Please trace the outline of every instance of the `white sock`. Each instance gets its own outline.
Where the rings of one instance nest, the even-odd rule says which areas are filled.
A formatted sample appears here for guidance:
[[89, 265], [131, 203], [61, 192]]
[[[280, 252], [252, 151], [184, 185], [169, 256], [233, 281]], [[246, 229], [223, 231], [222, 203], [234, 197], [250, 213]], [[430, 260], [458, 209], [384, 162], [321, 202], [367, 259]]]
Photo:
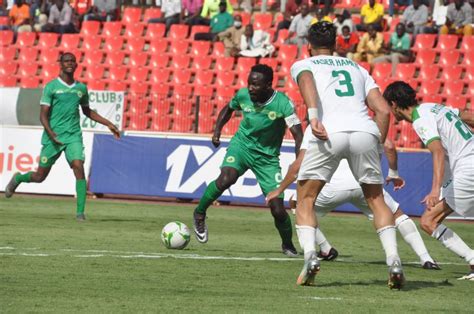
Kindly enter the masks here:
[[300, 245], [304, 252], [304, 259], [307, 260], [312, 257], [316, 255], [315, 243], [316, 233], [316, 228], [310, 226], [300, 225], [295, 225], [298, 238]]
[[440, 223], [431, 236], [438, 240], [447, 248], [459, 256], [465, 259], [470, 265], [474, 265], [474, 250], [467, 246], [467, 244], [455, 233], [451, 229]]
[[320, 250], [323, 255], [327, 255], [331, 249], [332, 247], [328, 241], [327, 240], [325, 236], [318, 227], [317, 229], [316, 227], [316, 233], [315, 235], [316, 243], [320, 248]]
[[434, 263], [434, 261], [429, 254], [425, 245], [417, 228], [415, 224], [411, 218], [404, 214], [396, 219], [395, 223], [398, 230], [404, 239], [411, 247], [419, 257], [422, 265], [426, 262], [429, 261]]
[[397, 249], [396, 234], [395, 226], [391, 225], [392, 226], [386, 226], [379, 229], [377, 231], [384, 250], [386, 255], [386, 262], [389, 267], [396, 261], [400, 262], [400, 260]]

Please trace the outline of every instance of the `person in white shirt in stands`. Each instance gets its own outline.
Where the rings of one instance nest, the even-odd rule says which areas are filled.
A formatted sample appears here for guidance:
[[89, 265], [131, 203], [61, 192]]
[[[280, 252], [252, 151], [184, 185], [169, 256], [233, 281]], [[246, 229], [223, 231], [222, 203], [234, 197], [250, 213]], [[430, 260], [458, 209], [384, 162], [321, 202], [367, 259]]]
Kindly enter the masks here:
[[148, 23], [164, 23], [166, 26], [166, 34], [168, 31], [172, 24], [177, 24], [180, 22], [181, 10], [182, 12], [181, 4], [181, 0], [161, 0], [161, 9], [163, 17], [159, 18], [153, 18], [148, 20]]
[[271, 44], [270, 40], [270, 36], [267, 32], [260, 30], [255, 30], [254, 32], [253, 26], [250, 24], [245, 27], [244, 33], [241, 37], [240, 44], [240, 51], [239, 55], [245, 57], [264, 57], [271, 56], [275, 50], [275, 47]]
[[[355, 179], [347, 161], [341, 160], [337, 169], [332, 176], [331, 181], [327, 183], [321, 191], [314, 205], [315, 212], [317, 211], [319, 219], [339, 206], [346, 203], [350, 203], [357, 207], [365, 215], [372, 221], [373, 215], [365, 199], [363, 191], [360, 185]], [[439, 270], [440, 268], [430, 255], [413, 220], [404, 213], [397, 202], [393, 199], [389, 193], [383, 190], [384, 199], [394, 216], [396, 227], [404, 239], [411, 247], [420, 259], [420, 263], [424, 269], [428, 269]], [[301, 163], [308, 148], [309, 141], [312, 136], [311, 128], [307, 128], [305, 132], [298, 156], [294, 163], [290, 166], [286, 175], [278, 188], [267, 195], [266, 200], [268, 202], [277, 197], [292, 183], [297, 176]], [[394, 184], [394, 190], [398, 190], [404, 187], [405, 181], [398, 175], [398, 161], [397, 152], [395, 146], [391, 141], [387, 139], [384, 145], [385, 154], [387, 158], [389, 166], [388, 176], [385, 180], [387, 184], [391, 182]], [[320, 248], [318, 255], [318, 259], [327, 261], [334, 260], [338, 255], [338, 251], [333, 248], [319, 227], [316, 234], [316, 243]], [[296, 202], [290, 199], [290, 207], [295, 208]]]
[[469, 274], [460, 278], [474, 281], [474, 251], [455, 233], [449, 228], [442, 224], [443, 220], [454, 211], [463, 216], [474, 216], [474, 185], [473, 181], [474, 167], [474, 134], [468, 126], [474, 127], [474, 115], [466, 111], [461, 112], [456, 109], [433, 103], [425, 103], [419, 104], [416, 97], [416, 93], [410, 85], [401, 81], [397, 81], [388, 86], [383, 95], [390, 105], [393, 113], [398, 121], [403, 120], [413, 123], [413, 128], [432, 154], [433, 162], [433, 175], [431, 192], [422, 201], [427, 207], [421, 218], [421, 226], [423, 230], [439, 241], [447, 248], [459, 256], [464, 258], [470, 265], [470, 270]]
[[[315, 239], [318, 223], [313, 211], [313, 207], [319, 193], [335, 172], [341, 159], [347, 159], [353, 175], [361, 186], [368, 204], [374, 215], [374, 224], [385, 252], [389, 273], [388, 287], [400, 289], [405, 281], [397, 246], [395, 223], [392, 212], [384, 201], [382, 188], [383, 180], [378, 145], [384, 143], [388, 132], [390, 109], [372, 78], [365, 69], [347, 58], [332, 56], [335, 49], [336, 29], [332, 23], [318, 22], [310, 27], [308, 34], [311, 57], [297, 62], [291, 68], [291, 74], [299, 89], [308, 108], [309, 127], [313, 135], [310, 140], [298, 176], [297, 189], [296, 228], [300, 244], [304, 251], [305, 264], [297, 280], [297, 285], [313, 285], [316, 274], [321, 267], [316, 255]], [[366, 103], [375, 113], [374, 121], [369, 115]]]

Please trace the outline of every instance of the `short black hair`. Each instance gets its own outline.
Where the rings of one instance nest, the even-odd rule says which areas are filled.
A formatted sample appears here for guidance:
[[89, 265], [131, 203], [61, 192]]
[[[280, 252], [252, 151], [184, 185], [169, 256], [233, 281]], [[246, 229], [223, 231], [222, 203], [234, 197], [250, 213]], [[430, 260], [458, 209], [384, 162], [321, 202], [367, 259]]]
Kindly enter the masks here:
[[349, 26], [348, 25], [344, 25], [342, 28], [342, 30], [347, 29], [349, 32], [351, 30]]
[[383, 96], [391, 106], [393, 101], [396, 105], [402, 109], [406, 109], [413, 106], [417, 106], [416, 92], [410, 85], [402, 81], [395, 81], [387, 86], [383, 94]]
[[307, 38], [313, 49], [321, 48], [325, 48], [334, 49], [336, 41], [336, 29], [332, 23], [325, 21], [321, 21], [312, 25], [309, 29]]
[[261, 73], [264, 77], [266, 82], [268, 83], [268, 82], [272, 83], [273, 81], [273, 69], [267, 65], [263, 64], [256, 64], [258, 65], [254, 65], [251, 69], [251, 72]]
[[75, 55], [76, 54], [74, 54], [71, 52], [63, 52], [65, 53], [61, 53], [59, 57], [59, 62], [62, 62], [64, 57], [67, 55], [69, 55], [73, 56], [76, 61], [77, 61], [77, 59]]

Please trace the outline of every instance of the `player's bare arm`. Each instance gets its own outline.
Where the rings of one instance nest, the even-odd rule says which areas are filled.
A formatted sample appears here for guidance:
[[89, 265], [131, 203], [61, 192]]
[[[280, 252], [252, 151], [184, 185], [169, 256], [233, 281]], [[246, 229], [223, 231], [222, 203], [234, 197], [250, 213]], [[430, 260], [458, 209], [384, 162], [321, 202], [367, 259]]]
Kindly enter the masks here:
[[83, 114], [92, 120], [97, 122], [105, 126], [107, 126], [114, 136], [116, 139], [120, 138], [120, 132], [116, 126], [110, 121], [99, 114], [93, 110], [91, 110], [89, 106], [81, 106]]
[[459, 116], [464, 123], [465, 123], [472, 128], [474, 128], [474, 113], [466, 111], [461, 111], [463, 112], [460, 112]]
[[40, 121], [44, 128], [47, 133], [51, 139], [52, 141], [58, 145], [63, 145], [63, 143], [58, 140], [57, 137], [56, 133], [52, 130], [49, 122], [49, 118], [50, 106], [45, 105], [41, 105], [40, 114]]
[[290, 131], [295, 141], [295, 155], [297, 156], [299, 155], [300, 147], [302, 142], [303, 136], [303, 132], [301, 124], [296, 124], [298, 125], [293, 125], [290, 129]]
[[440, 194], [440, 190], [442, 185], [442, 181], [444, 176], [445, 158], [445, 152], [440, 140], [434, 140], [426, 146], [432, 154], [433, 164], [433, 176], [432, 187], [431, 191], [422, 201], [422, 203], [426, 203], [427, 207], [432, 207], [439, 203]]
[[384, 146], [384, 151], [388, 161], [389, 169], [388, 175], [385, 181], [387, 185], [391, 182], [393, 183], [395, 191], [400, 189], [405, 186], [405, 180], [399, 176], [398, 171], [398, 157], [395, 144], [389, 139], [386, 139]]
[[383, 97], [378, 88], [374, 88], [370, 90], [367, 96], [367, 103], [370, 109], [374, 111], [375, 115], [374, 119], [380, 131], [381, 135], [381, 143], [385, 143], [389, 128], [390, 111], [390, 107], [386, 101]]
[[312, 130], [313, 134], [319, 139], [324, 140], [328, 140], [328, 135], [323, 125], [317, 118], [316, 109], [317, 111], [317, 103], [316, 101], [318, 97], [316, 86], [313, 77], [312, 73], [308, 71], [304, 71], [299, 74], [298, 79], [298, 84], [300, 92], [308, 109], [308, 116]]
[[225, 106], [219, 113], [216, 123], [215, 129], [212, 137], [212, 141], [213, 145], [217, 148], [220, 144], [220, 138], [222, 129], [225, 125], [230, 119], [231, 118], [234, 111], [230, 106]]

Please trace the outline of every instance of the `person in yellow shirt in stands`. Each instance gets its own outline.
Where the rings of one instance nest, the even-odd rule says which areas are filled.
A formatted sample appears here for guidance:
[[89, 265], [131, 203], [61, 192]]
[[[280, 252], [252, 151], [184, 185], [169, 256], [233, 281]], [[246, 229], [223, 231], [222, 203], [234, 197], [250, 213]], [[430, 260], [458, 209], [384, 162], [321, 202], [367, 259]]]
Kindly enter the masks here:
[[28, 4], [23, 0], [16, 0], [14, 5], [11, 9], [9, 13], [10, 23], [14, 32], [31, 32], [32, 30], [30, 16], [30, 9]]
[[353, 60], [357, 62], [364, 61], [372, 63], [373, 59], [383, 55], [383, 50], [382, 52], [383, 44], [383, 37], [382, 33], [376, 31], [374, 25], [370, 24], [367, 27], [367, 32], [361, 38], [357, 48], [356, 52], [353, 56]]
[[[193, 24], [196, 25], [196, 24], [201, 25], [210, 25], [210, 19], [212, 18], [219, 13], [219, 5], [221, 1], [221, 0], [204, 0], [204, 1], [200, 16], [196, 20]], [[223, 0], [227, 3], [227, 7], [226, 11], [230, 14], [232, 15], [234, 10], [233, 9], [232, 5], [229, 0]]]
[[318, 9], [315, 11], [315, 15], [311, 21], [311, 25], [312, 25], [320, 21], [326, 21], [330, 23], [332, 23], [333, 22], [331, 18], [327, 15], [323, 14], [325, 13], [323, 9]]
[[369, 0], [369, 2], [362, 6], [361, 12], [362, 24], [358, 24], [356, 27], [358, 31], [367, 31], [367, 25], [373, 25], [377, 31], [382, 31], [382, 24], [384, 13], [384, 8], [382, 4], [376, 2], [376, 0]]

